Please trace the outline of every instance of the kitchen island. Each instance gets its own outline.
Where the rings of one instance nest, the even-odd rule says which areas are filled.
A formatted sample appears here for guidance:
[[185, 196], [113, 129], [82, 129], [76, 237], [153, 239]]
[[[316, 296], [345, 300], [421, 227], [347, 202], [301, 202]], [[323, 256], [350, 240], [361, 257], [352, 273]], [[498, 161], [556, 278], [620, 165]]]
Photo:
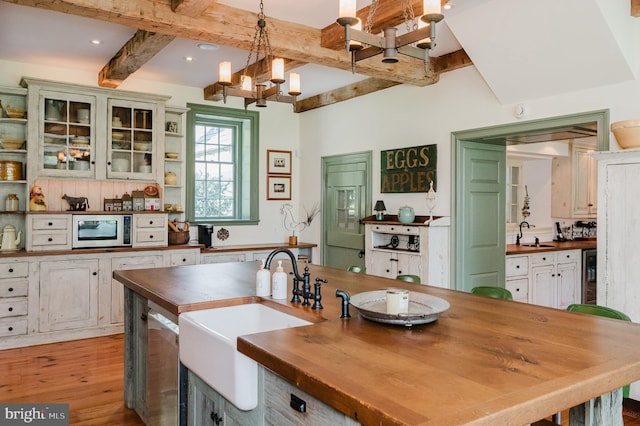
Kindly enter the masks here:
[[[575, 421], [594, 410], [603, 418], [603, 425], [622, 425], [620, 386], [640, 379], [640, 326], [629, 323], [514, 302], [498, 300], [430, 286], [413, 285], [393, 280], [313, 265], [309, 265], [312, 278], [319, 277], [329, 280], [322, 286], [324, 310], [314, 310], [294, 304], [255, 296], [255, 275], [258, 263], [229, 263], [114, 272], [114, 277], [126, 286], [126, 336], [125, 397], [128, 406], [136, 408], [134, 378], [139, 373], [133, 366], [133, 353], [145, 349], [136, 347], [136, 320], [144, 310], [146, 301], [154, 303], [174, 316], [189, 311], [245, 303], [260, 302], [311, 321], [312, 325], [238, 337], [237, 349], [281, 378], [325, 404], [363, 424], [481, 425], [526, 424], [571, 407]], [[406, 327], [375, 323], [363, 318], [352, 307], [350, 319], [340, 319], [340, 299], [333, 297], [337, 288], [352, 294], [394, 286], [425, 293], [445, 299], [452, 305], [435, 323]], [[591, 406], [581, 404], [601, 395], [602, 404]]]

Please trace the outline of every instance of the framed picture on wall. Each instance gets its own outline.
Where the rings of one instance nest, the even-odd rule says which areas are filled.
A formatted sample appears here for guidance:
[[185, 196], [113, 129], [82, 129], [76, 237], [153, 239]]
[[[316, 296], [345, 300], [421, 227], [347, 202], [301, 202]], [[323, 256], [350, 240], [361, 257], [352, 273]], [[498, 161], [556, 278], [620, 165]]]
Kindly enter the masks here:
[[291, 200], [291, 176], [267, 176], [267, 200]]
[[291, 169], [292, 153], [291, 151], [279, 150], [267, 150], [267, 175], [291, 175], [292, 171]]

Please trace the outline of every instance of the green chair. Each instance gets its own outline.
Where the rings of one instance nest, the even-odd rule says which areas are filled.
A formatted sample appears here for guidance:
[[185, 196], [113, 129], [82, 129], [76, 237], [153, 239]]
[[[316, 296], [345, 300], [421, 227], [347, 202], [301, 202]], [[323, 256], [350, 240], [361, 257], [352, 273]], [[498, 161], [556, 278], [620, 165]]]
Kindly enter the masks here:
[[358, 273], [366, 273], [366, 267], [356, 266], [351, 266], [347, 268], [348, 271]]
[[416, 283], [421, 283], [420, 277], [416, 275], [402, 274], [401, 275], [397, 275], [396, 279], [399, 280], [407, 282]]
[[512, 294], [508, 289], [500, 287], [481, 286], [475, 287], [471, 290], [471, 293], [488, 297], [507, 300], [513, 300]]
[[[615, 319], [626, 321], [632, 321], [626, 314], [611, 308], [603, 306], [598, 305], [586, 304], [572, 304], [567, 307], [567, 311], [582, 313]], [[623, 387], [623, 396], [625, 399], [629, 397], [630, 386], [628, 385]]]

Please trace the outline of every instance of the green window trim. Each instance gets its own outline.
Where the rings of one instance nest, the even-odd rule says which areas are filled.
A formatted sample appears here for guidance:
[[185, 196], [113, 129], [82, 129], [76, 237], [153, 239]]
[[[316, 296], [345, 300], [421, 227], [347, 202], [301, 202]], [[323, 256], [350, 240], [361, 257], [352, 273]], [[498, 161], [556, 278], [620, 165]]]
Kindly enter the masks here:
[[[214, 223], [228, 225], [254, 225], [259, 223], [259, 112], [196, 104], [186, 104], [189, 109], [187, 114], [186, 149], [186, 220], [194, 224], [203, 223], [209, 224]], [[232, 218], [221, 218], [217, 217], [203, 218], [195, 216], [195, 183], [196, 155], [195, 142], [196, 134], [195, 130], [198, 122], [210, 124], [214, 126], [218, 124], [233, 130], [238, 138], [234, 159], [235, 169], [235, 185], [234, 189], [235, 201], [233, 208], [234, 213]]]

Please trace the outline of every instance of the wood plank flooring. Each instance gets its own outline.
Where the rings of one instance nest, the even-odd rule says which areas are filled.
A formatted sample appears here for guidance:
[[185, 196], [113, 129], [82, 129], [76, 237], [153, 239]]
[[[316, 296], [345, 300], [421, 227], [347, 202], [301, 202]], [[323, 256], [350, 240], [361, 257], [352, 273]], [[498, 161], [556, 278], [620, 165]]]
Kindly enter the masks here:
[[[134, 411], [125, 407], [123, 392], [123, 378], [124, 346], [123, 335], [110, 336], [0, 351], [0, 403], [69, 403], [70, 424], [84, 426], [143, 426], [142, 422]], [[640, 402], [625, 399], [624, 415], [624, 426], [640, 426]], [[563, 415], [563, 425], [568, 425], [566, 411]]]
[[143, 424], [135, 412], [125, 407], [123, 392], [123, 354], [124, 340], [122, 334], [118, 335], [0, 351], [0, 401], [4, 403], [69, 403], [70, 425], [103, 426], [138, 426]]

